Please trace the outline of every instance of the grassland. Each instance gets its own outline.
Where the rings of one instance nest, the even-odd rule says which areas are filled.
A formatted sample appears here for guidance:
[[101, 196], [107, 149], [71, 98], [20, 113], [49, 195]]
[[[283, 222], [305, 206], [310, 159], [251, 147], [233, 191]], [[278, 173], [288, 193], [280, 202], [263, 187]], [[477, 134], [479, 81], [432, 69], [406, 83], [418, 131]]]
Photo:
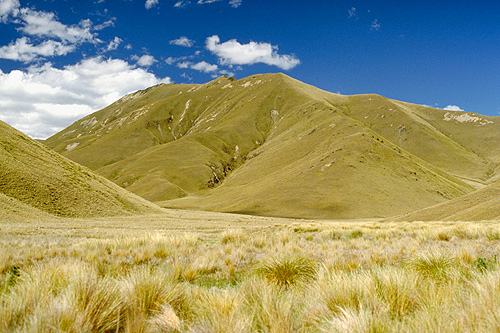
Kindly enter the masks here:
[[3, 220], [0, 224], [0, 331], [69, 332], [99, 331], [110, 332], [326, 332], [488, 332], [500, 330], [500, 267], [497, 259], [500, 249], [500, 222], [411, 222], [298, 220], [184, 211], [168, 211], [164, 214], [86, 219], [50, 218], [19, 222]]

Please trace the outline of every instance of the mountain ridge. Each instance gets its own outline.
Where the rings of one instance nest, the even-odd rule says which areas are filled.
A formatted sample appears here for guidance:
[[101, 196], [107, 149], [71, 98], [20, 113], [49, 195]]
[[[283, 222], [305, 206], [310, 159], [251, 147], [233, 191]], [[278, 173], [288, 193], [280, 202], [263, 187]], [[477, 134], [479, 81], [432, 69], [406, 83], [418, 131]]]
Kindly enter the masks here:
[[484, 146], [500, 137], [500, 119], [465, 112], [456, 113], [388, 99], [374, 94], [346, 96], [326, 92], [282, 74], [261, 74], [238, 80], [223, 76], [205, 84], [179, 84], [159, 85], [126, 96], [104, 109], [86, 117], [45, 141], [47, 145], [71, 159], [89, 167], [123, 187], [165, 207], [198, 209], [293, 217], [333, 218], [384, 217], [406, 213], [462, 196], [495, 180], [500, 160], [500, 148], [488, 149]]

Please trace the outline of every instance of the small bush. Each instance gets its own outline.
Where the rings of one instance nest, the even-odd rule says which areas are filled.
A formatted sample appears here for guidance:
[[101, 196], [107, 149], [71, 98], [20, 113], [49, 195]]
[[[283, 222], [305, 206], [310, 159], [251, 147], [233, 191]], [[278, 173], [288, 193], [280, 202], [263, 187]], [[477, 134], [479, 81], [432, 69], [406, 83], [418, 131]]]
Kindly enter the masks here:
[[453, 260], [448, 256], [444, 254], [432, 253], [427, 254], [423, 254], [419, 256], [409, 264], [412, 268], [423, 276], [432, 278], [438, 280], [443, 280], [449, 277], [451, 268], [454, 266]]
[[363, 232], [360, 230], [354, 230], [356, 231], [352, 231], [349, 235], [349, 239], [350, 238], [354, 239], [359, 238], [363, 236]]
[[282, 256], [284, 257], [274, 258], [267, 261], [258, 269], [258, 273], [267, 279], [271, 283], [283, 288], [287, 289], [299, 283], [306, 283], [315, 279], [317, 274], [316, 264], [313, 260], [298, 256], [292, 257]]
[[481, 272], [486, 272], [484, 271], [491, 270], [497, 263], [497, 256], [495, 255], [493, 259], [490, 259], [482, 257], [478, 257], [474, 262], [475, 267]]

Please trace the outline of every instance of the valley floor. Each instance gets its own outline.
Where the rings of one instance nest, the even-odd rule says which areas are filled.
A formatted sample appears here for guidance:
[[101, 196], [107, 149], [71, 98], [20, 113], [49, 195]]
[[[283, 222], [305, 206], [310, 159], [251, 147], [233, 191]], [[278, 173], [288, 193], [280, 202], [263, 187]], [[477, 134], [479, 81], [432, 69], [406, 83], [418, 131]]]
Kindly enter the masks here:
[[162, 215], [151, 215], [94, 219], [45, 219], [27, 222], [0, 222], [0, 331], [59, 332], [115, 331], [132, 332], [415, 332], [500, 331], [500, 282], [500, 221], [470, 222], [437, 222], [329, 221], [298, 220], [184, 211], [169, 211]]

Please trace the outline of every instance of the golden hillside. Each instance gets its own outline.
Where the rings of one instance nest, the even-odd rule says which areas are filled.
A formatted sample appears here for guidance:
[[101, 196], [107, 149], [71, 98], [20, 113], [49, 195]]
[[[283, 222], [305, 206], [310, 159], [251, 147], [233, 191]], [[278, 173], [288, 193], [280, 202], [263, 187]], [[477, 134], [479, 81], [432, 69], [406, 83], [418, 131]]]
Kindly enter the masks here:
[[91, 168], [124, 188], [165, 207], [184, 208], [278, 216], [321, 218], [351, 218], [386, 217], [410, 212], [463, 196], [495, 180], [497, 166], [500, 160], [500, 147], [493, 145], [500, 137], [500, 119], [471, 113], [448, 111], [395, 101], [376, 95], [343, 96], [326, 92], [281, 74], [264, 74], [239, 80], [223, 77], [202, 85], [160, 85], [126, 96], [108, 107], [84, 118], [61, 132], [46, 140], [46, 144], [73, 160]]
[[25, 217], [46, 216], [50, 214], [58, 216], [84, 217], [160, 211], [157, 206], [123, 189], [100, 176], [95, 175], [92, 171], [71, 161], [0, 121], [0, 216], [7, 217], [18, 216]]

